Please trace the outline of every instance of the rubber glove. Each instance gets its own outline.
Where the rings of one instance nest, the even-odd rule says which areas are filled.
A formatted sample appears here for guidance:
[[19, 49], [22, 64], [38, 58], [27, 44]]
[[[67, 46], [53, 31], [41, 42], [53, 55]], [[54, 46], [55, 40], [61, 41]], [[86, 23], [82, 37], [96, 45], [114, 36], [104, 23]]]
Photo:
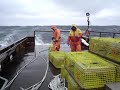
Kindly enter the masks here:
[[52, 37], [52, 41], [54, 38], [55, 37]]

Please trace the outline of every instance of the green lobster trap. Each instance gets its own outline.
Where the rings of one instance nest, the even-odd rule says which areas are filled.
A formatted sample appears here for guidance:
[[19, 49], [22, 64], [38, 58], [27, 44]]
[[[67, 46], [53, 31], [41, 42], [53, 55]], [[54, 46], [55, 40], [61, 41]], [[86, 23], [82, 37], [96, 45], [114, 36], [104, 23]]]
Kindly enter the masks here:
[[116, 82], [120, 82], [120, 65], [116, 64]]
[[100, 55], [108, 58], [114, 60], [118, 62], [120, 62], [120, 38], [101, 38], [95, 37], [90, 39], [90, 44], [89, 49], [90, 51]]
[[115, 70], [115, 66], [103, 60], [103, 58], [101, 58], [95, 55], [88, 52], [86, 52], [86, 56], [84, 57], [80, 56], [82, 57], [80, 59], [79, 57], [77, 61], [79, 62], [75, 62], [74, 69], [74, 76], [76, 80], [81, 87], [85, 89], [97, 88], [102, 87], [107, 83], [110, 83], [115, 82], [115, 76], [116, 72]]
[[64, 61], [65, 53], [62, 51], [52, 51], [50, 52], [49, 53], [49, 59], [52, 64], [57, 68], [61, 68], [61, 65], [64, 65]]
[[63, 64], [61, 67], [61, 76], [63, 79], [64, 77], [66, 81], [68, 81], [68, 77], [69, 73], [68, 72], [64, 66]]
[[[87, 63], [91, 62], [90, 58], [94, 56], [94, 55], [88, 52], [68, 52], [70, 53], [66, 53], [65, 60], [65, 65], [68, 70], [72, 73], [74, 72], [74, 68], [75, 62], [79, 62], [83, 60], [85, 60], [83, 61]], [[81, 59], [78, 59], [79, 58]]]
[[[78, 52], [74, 53], [70, 53], [66, 54], [66, 58], [65, 58], [66, 60], [65, 61], [67, 68], [69, 68], [69, 71], [72, 71], [73, 70], [74, 77], [77, 82], [80, 86], [80, 87], [85, 89], [98, 88], [103, 87], [106, 83], [110, 83], [115, 82], [115, 76], [116, 72], [115, 70], [115, 66], [107, 62], [102, 58], [94, 54], [87, 52]], [[72, 69], [68, 67], [70, 67], [70, 66], [72, 62]]]
[[[74, 71], [74, 63], [76, 59], [76, 57], [74, 57], [74, 54], [78, 53], [81, 54], [80, 52], [75, 52], [77, 53], [73, 52], [69, 52], [71, 53], [67, 53], [65, 57], [65, 66], [69, 71], [73, 73]], [[78, 55], [77, 54], [77, 56], [78, 56]]]
[[111, 67], [106, 68], [102, 67], [104, 68], [85, 68], [85, 66], [79, 63], [76, 63], [75, 67], [74, 68], [74, 76], [76, 80], [81, 87], [85, 89], [98, 88], [102, 87], [107, 83], [115, 82], [115, 68], [113, 67], [109, 68]]
[[111, 61], [107, 60], [106, 61], [112, 64], [116, 67], [116, 71], [115, 80], [116, 82], [120, 82], [120, 65]]
[[68, 90], [80, 90], [80, 87], [70, 75], [68, 75]]

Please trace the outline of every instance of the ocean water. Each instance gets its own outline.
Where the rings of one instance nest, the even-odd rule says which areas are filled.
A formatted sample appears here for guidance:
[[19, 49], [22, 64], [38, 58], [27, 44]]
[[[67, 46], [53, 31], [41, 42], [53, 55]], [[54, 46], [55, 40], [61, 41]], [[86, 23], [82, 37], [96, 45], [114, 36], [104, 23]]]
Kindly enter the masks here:
[[[11, 44], [20, 39], [30, 35], [34, 35], [34, 31], [36, 30], [40, 31], [43, 30], [41, 31], [51, 30], [50, 27], [51, 26], [0, 26], [0, 48], [3, 48]], [[37, 32], [35, 33], [36, 39], [36, 44], [50, 44], [51, 42], [52, 33], [50, 32]], [[105, 32], [109, 32], [120, 33], [120, 26], [92, 26], [90, 27], [92, 31], [96, 31], [101, 32], [99, 31]], [[62, 43], [66, 43], [68, 34], [68, 32], [62, 32], [61, 35], [62, 39], [61, 37], [62, 40], [61, 41]], [[58, 26], [59, 29], [64, 30], [70, 30], [71, 26]], [[80, 28], [83, 32], [85, 31], [87, 27], [85, 26], [78, 26], [78, 28]], [[108, 37], [110, 36], [111, 38], [112, 34], [113, 33], [107, 33], [109, 34], [104, 33], [106, 34], [103, 34], [103, 36], [108, 36]], [[91, 34], [91, 36], [99, 36], [99, 34], [98, 33], [95, 33]], [[120, 35], [116, 35], [116, 37], [120, 37]]]

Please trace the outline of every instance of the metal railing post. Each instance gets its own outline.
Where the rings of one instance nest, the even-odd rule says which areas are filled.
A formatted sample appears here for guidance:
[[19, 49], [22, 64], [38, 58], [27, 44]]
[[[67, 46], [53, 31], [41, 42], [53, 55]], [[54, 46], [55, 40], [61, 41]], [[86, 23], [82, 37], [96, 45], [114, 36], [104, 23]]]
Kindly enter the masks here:
[[115, 37], [115, 33], [113, 33], [113, 39]]

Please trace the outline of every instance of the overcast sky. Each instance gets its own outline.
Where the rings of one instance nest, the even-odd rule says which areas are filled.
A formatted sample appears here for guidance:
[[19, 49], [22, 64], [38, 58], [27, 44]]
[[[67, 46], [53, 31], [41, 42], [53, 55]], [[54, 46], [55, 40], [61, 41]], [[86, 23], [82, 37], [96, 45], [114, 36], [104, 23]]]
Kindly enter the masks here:
[[0, 25], [54, 25], [70, 25], [74, 23], [78, 25], [87, 25], [86, 19], [87, 19], [85, 15], [86, 12], [90, 12], [91, 15], [90, 16], [91, 25], [120, 25], [120, 0], [0, 0]]

